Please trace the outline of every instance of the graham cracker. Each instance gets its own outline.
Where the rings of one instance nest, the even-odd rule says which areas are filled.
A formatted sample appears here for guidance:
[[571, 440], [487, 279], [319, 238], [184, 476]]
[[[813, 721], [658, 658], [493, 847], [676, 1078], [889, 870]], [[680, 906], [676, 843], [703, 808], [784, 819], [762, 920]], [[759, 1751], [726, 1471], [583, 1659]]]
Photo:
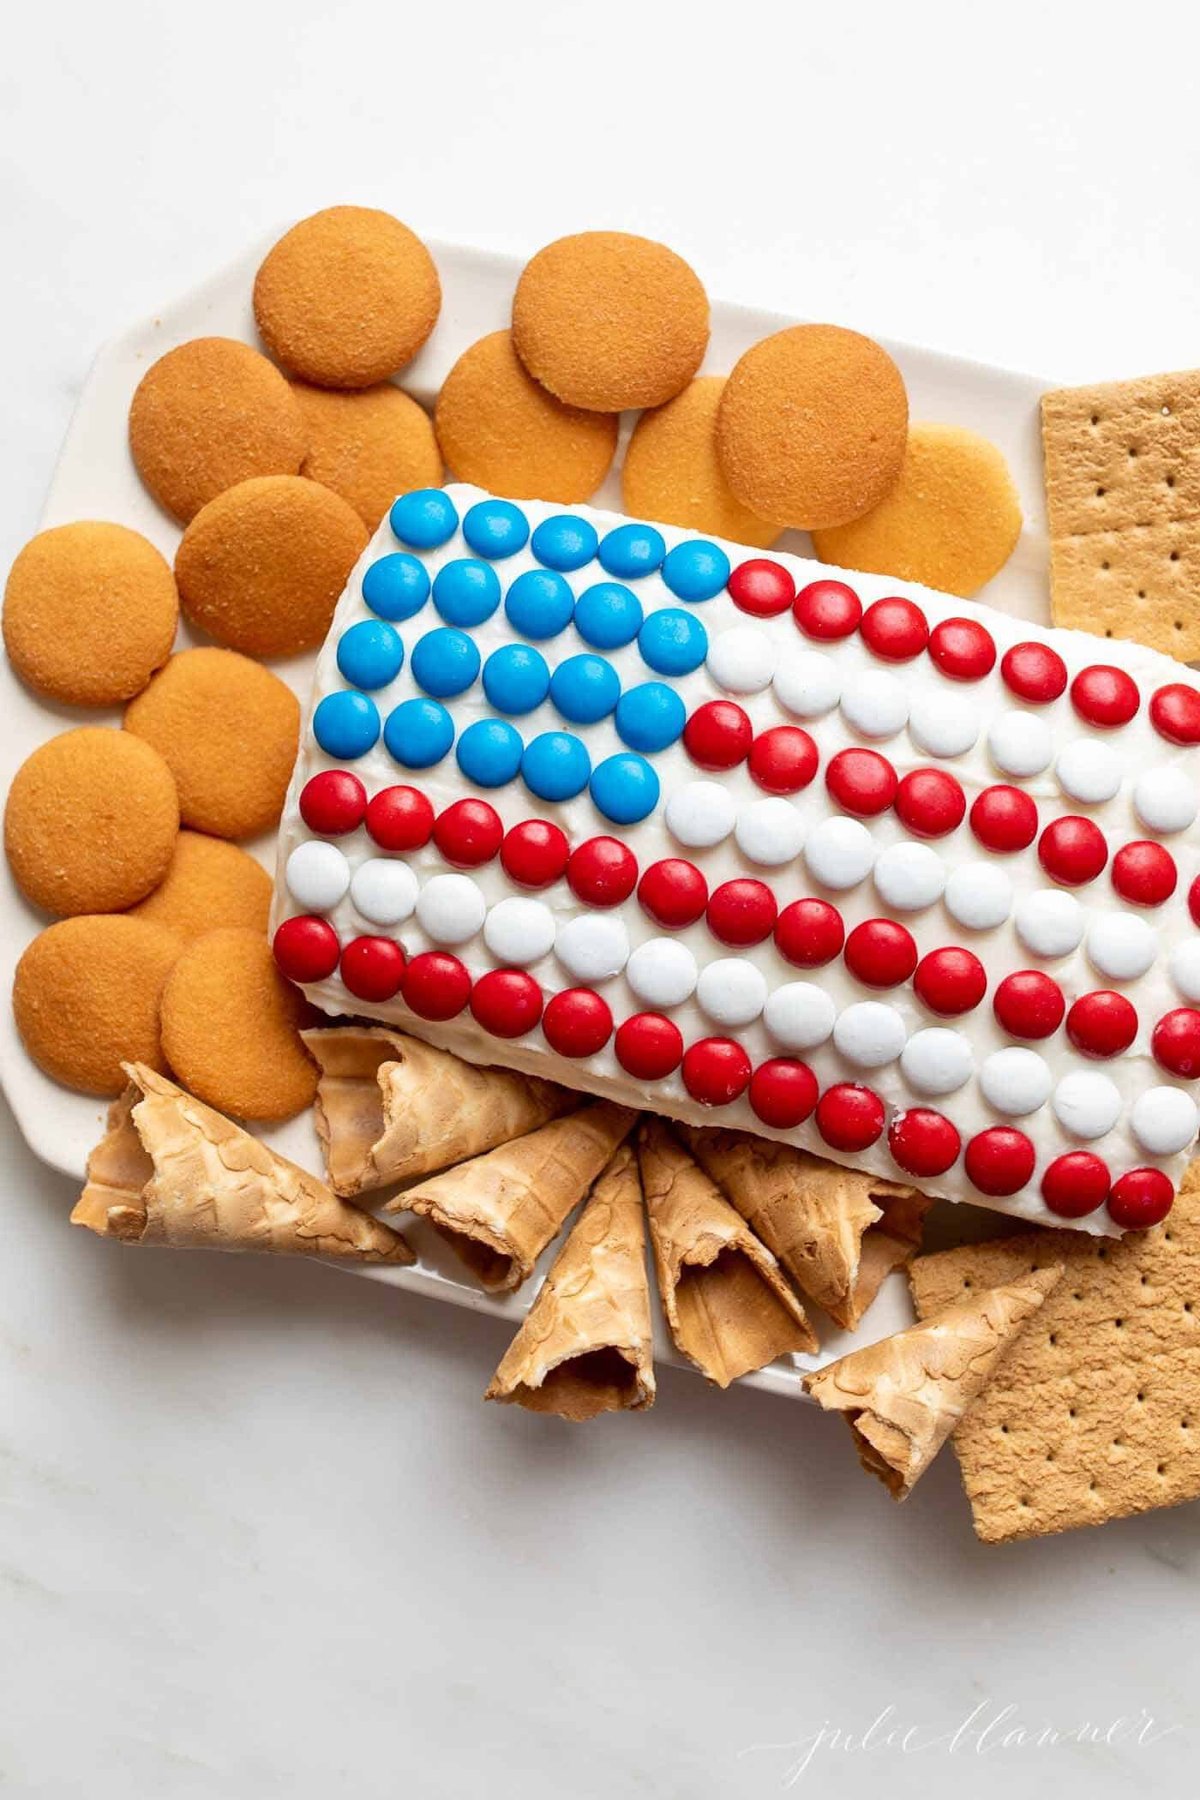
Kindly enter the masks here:
[[1057, 1532], [1200, 1497], [1200, 1162], [1192, 1163], [1165, 1225], [1113, 1241], [1074, 1232], [1043, 1230], [920, 1257], [909, 1272], [918, 1315], [926, 1317], [968, 1294], [1062, 1262], [1063, 1277], [953, 1436], [978, 1537], [998, 1543]]
[[1042, 398], [1042, 427], [1051, 554], [1052, 613], [1055, 624], [1139, 641], [1184, 661], [1200, 659], [1200, 605], [1197, 600], [1200, 571], [1200, 371], [1188, 371], [1052, 392]]

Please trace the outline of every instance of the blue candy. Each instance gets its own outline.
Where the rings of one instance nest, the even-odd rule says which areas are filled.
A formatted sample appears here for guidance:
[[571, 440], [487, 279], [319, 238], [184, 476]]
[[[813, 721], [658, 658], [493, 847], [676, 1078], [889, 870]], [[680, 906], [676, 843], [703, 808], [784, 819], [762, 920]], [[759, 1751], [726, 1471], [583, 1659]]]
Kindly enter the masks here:
[[391, 711], [384, 726], [384, 742], [389, 752], [397, 763], [410, 768], [427, 768], [441, 761], [449, 750], [454, 738], [454, 727], [450, 715], [444, 707], [430, 699], [413, 698], [405, 701]]
[[652, 526], [631, 523], [611, 529], [600, 542], [598, 553], [599, 561], [606, 572], [623, 580], [648, 575], [660, 567], [665, 555], [665, 543], [661, 534]]
[[504, 714], [519, 715], [532, 711], [545, 700], [550, 687], [550, 674], [545, 659], [540, 652], [526, 645], [515, 644], [501, 647], [490, 654], [484, 666], [483, 675], [484, 690], [489, 702]]
[[640, 602], [628, 588], [616, 582], [601, 582], [586, 589], [575, 604], [574, 621], [576, 629], [583, 640], [598, 649], [614, 649], [631, 642], [637, 635], [643, 621], [643, 610]]
[[458, 764], [464, 775], [479, 786], [487, 788], [499, 787], [512, 780], [521, 768], [523, 744], [520, 734], [508, 723], [498, 720], [480, 719], [471, 724], [460, 736], [456, 751]]
[[644, 752], [659, 752], [680, 738], [686, 722], [686, 706], [674, 689], [661, 682], [648, 682], [625, 691], [618, 702], [615, 715], [616, 729], [622, 740], [632, 749]]
[[362, 596], [367, 606], [380, 618], [394, 622], [406, 620], [420, 610], [429, 596], [431, 584], [427, 569], [418, 559], [406, 553], [399, 552], [386, 555], [368, 566], [362, 578]]
[[590, 792], [594, 803], [605, 817], [616, 824], [634, 824], [646, 818], [656, 807], [660, 793], [659, 778], [648, 762], [638, 755], [619, 753], [609, 757], [597, 766], [591, 777]]
[[509, 587], [505, 603], [505, 610], [509, 621], [517, 631], [534, 640], [544, 640], [558, 635], [570, 622], [574, 608], [574, 598], [571, 588], [561, 574], [532, 570], [517, 577]]
[[590, 522], [575, 515], [563, 514], [546, 518], [533, 532], [531, 547], [534, 556], [546, 567], [553, 570], [570, 572], [581, 568], [597, 554], [598, 534]]
[[463, 535], [469, 547], [479, 555], [492, 559], [502, 559], [514, 554], [523, 548], [529, 537], [529, 527], [524, 513], [511, 502], [503, 500], [486, 500], [477, 503], [468, 510], [463, 521]]
[[380, 727], [379, 713], [375, 703], [364, 694], [354, 691], [343, 691], [328, 695], [317, 704], [312, 721], [313, 734], [320, 748], [338, 761], [354, 760], [372, 749], [379, 737]]
[[521, 761], [521, 774], [530, 791], [540, 799], [557, 802], [575, 797], [587, 784], [591, 766], [588, 752], [579, 738], [569, 733], [552, 731], [541, 734], [526, 747]]
[[494, 570], [488, 563], [468, 558], [459, 558], [446, 563], [435, 576], [432, 589], [434, 606], [447, 623], [454, 626], [473, 627], [488, 619], [499, 605], [501, 594], [500, 582]]
[[724, 588], [728, 580], [731, 566], [728, 557], [717, 545], [709, 541], [697, 539], [678, 544], [667, 555], [662, 565], [661, 576], [666, 586], [680, 599], [697, 602], [712, 598]]
[[412, 674], [418, 685], [428, 693], [439, 698], [455, 696], [465, 692], [475, 681], [480, 669], [480, 653], [472, 638], [460, 631], [440, 626], [426, 633], [415, 645], [412, 655]]
[[677, 676], [691, 672], [704, 662], [708, 646], [708, 636], [702, 624], [692, 615], [677, 609], [665, 608], [649, 614], [638, 635], [639, 648], [643, 659], [654, 672], [670, 676]]
[[587, 654], [580, 654], [567, 659], [555, 669], [550, 682], [550, 698], [563, 717], [574, 723], [593, 723], [608, 715], [616, 705], [620, 694], [620, 680], [612, 666], [603, 658]]
[[430, 488], [415, 490], [399, 497], [392, 505], [389, 517], [391, 529], [399, 541], [418, 549], [436, 548], [447, 542], [458, 526], [458, 514], [450, 498], [443, 490]]
[[399, 673], [404, 661], [404, 645], [399, 635], [389, 624], [374, 620], [364, 620], [348, 628], [338, 642], [336, 658], [339, 671], [348, 682], [359, 689], [374, 690], [389, 685]]

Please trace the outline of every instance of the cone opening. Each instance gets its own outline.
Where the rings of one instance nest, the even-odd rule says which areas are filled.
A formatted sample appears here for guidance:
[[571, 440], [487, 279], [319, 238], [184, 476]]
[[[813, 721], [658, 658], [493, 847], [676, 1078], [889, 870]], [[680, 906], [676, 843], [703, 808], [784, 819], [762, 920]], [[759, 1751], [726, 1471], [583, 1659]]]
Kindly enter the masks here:
[[638, 1399], [639, 1387], [636, 1367], [618, 1348], [610, 1346], [598, 1348], [564, 1360], [551, 1371], [537, 1389], [522, 1386], [515, 1397], [529, 1410], [554, 1413], [573, 1421], [583, 1421], [604, 1412], [621, 1410], [634, 1406]]
[[520, 1284], [514, 1277], [517, 1273], [513, 1256], [498, 1251], [482, 1240], [465, 1232], [456, 1230], [440, 1221], [431, 1221], [436, 1231], [459, 1257], [484, 1288], [490, 1291], [512, 1288]]

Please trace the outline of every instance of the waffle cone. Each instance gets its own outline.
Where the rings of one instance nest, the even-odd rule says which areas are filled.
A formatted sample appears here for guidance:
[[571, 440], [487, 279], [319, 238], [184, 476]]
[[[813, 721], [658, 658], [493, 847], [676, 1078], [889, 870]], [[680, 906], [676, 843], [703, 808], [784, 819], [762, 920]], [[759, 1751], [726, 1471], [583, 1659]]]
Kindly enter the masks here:
[[932, 1199], [913, 1189], [886, 1182], [872, 1184], [872, 1193], [882, 1207], [882, 1217], [864, 1232], [858, 1266], [846, 1297], [827, 1308], [835, 1321], [846, 1330], [855, 1330], [877, 1296], [885, 1278], [896, 1269], [907, 1265], [920, 1246], [926, 1216], [933, 1204]]

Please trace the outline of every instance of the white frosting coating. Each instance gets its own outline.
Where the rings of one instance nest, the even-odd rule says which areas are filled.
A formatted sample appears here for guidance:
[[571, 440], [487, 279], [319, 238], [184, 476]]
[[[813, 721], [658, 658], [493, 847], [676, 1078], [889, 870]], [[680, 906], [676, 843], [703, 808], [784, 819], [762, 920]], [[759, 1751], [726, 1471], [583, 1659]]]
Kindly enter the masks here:
[[523, 896], [508, 896], [491, 908], [484, 923], [484, 943], [498, 962], [508, 966], [527, 967], [547, 955], [555, 943], [557, 925], [551, 909], [539, 900]]
[[962, 1088], [974, 1072], [975, 1063], [970, 1043], [962, 1033], [946, 1027], [930, 1027], [914, 1032], [904, 1047], [900, 1060], [902, 1072], [909, 1083], [920, 1095], [947, 1096]]
[[946, 882], [946, 869], [943, 860], [930, 845], [916, 841], [903, 841], [889, 846], [880, 852], [875, 862], [873, 876], [876, 889], [887, 905], [901, 912], [924, 910], [941, 898]]
[[1200, 937], [1191, 937], [1177, 944], [1170, 954], [1169, 967], [1172, 980], [1182, 996], [1191, 1001], [1200, 1001]]
[[1169, 834], [1185, 830], [1195, 822], [1199, 805], [1195, 783], [1183, 769], [1172, 764], [1143, 771], [1136, 780], [1133, 792], [1134, 807], [1141, 822], [1149, 829], [1160, 833]]
[[794, 716], [805, 720], [823, 717], [837, 705], [841, 694], [841, 677], [837, 665], [831, 657], [815, 651], [784, 651], [773, 677], [774, 692], [781, 705]]
[[875, 862], [876, 844], [871, 834], [861, 822], [844, 816], [834, 816], [824, 820], [811, 831], [804, 846], [804, 858], [810, 873], [817, 881], [836, 891], [852, 888], [865, 879]]
[[792, 802], [782, 796], [773, 796], [746, 803], [739, 811], [734, 834], [738, 847], [751, 862], [763, 867], [777, 867], [793, 861], [800, 851], [804, 836], [804, 826], [801, 814]]
[[872, 739], [885, 739], [895, 736], [904, 726], [908, 718], [909, 706], [906, 688], [898, 677], [883, 669], [866, 669], [852, 678], [843, 688], [840, 709], [847, 722], [862, 735]]
[[435, 874], [425, 883], [417, 899], [415, 914], [418, 923], [434, 944], [454, 946], [468, 942], [481, 930], [487, 910], [485, 898], [477, 882], [463, 873]]
[[781, 1048], [799, 1051], [813, 1049], [825, 1043], [830, 1037], [836, 1017], [836, 1005], [827, 991], [811, 982], [797, 981], [784, 983], [770, 992], [764, 1006], [764, 1023], [773, 1040]]
[[737, 813], [736, 802], [728, 789], [715, 781], [699, 780], [686, 783], [669, 796], [665, 810], [666, 827], [679, 844], [688, 849], [710, 848], [723, 842], [734, 829]]
[[1158, 933], [1144, 917], [1128, 912], [1112, 912], [1094, 917], [1087, 929], [1085, 947], [1089, 961], [1099, 973], [1114, 980], [1127, 981], [1139, 978], [1153, 965], [1158, 952]]
[[696, 990], [698, 975], [696, 958], [686, 944], [675, 938], [660, 937], [647, 940], [631, 952], [625, 970], [626, 978], [632, 991], [639, 1001], [652, 1008], [669, 1010], [686, 1002]]
[[356, 910], [365, 919], [378, 926], [395, 926], [409, 919], [415, 910], [419, 892], [419, 882], [411, 866], [397, 859], [374, 857], [360, 863], [354, 874], [350, 887], [350, 896]]
[[1131, 1125], [1135, 1137], [1148, 1154], [1162, 1157], [1174, 1155], [1188, 1148], [1197, 1132], [1197, 1106], [1191, 1096], [1178, 1087], [1160, 1086], [1144, 1090], [1133, 1103]]
[[978, 708], [967, 695], [943, 688], [930, 692], [917, 692], [910, 698], [909, 733], [918, 747], [933, 756], [945, 759], [958, 757], [972, 749], [978, 739], [981, 721]]
[[348, 892], [351, 881], [351, 870], [347, 858], [337, 846], [321, 839], [312, 839], [297, 846], [287, 860], [285, 878], [289, 893], [301, 911], [320, 913], [334, 909]]
[[877, 1069], [895, 1060], [903, 1050], [907, 1037], [907, 1029], [902, 1015], [892, 1006], [876, 1001], [861, 1001], [848, 1006], [838, 1017], [834, 1026], [833, 1039], [836, 1049], [856, 1068]]
[[988, 1103], [999, 1112], [1012, 1117], [1023, 1117], [1038, 1111], [1048, 1100], [1054, 1082], [1048, 1063], [1040, 1054], [1026, 1047], [1008, 1046], [993, 1053], [984, 1060], [979, 1073], [980, 1087]]
[[713, 1023], [729, 1029], [741, 1027], [757, 1019], [763, 1011], [767, 996], [767, 985], [764, 975], [754, 963], [742, 958], [722, 958], [708, 964], [701, 972], [696, 989], [696, 997], [701, 1009]]
[[987, 741], [989, 753], [996, 768], [1004, 775], [1016, 778], [1028, 778], [1040, 773], [1048, 767], [1053, 754], [1053, 736], [1049, 725], [1043, 717], [1026, 711], [1011, 710], [998, 714], [989, 727]]
[[1094, 738], [1080, 737], [1064, 745], [1055, 762], [1055, 773], [1058, 783], [1067, 797], [1082, 804], [1096, 805], [1111, 801], [1120, 790], [1124, 769], [1119, 753], [1112, 745]]
[[602, 981], [618, 974], [626, 965], [630, 952], [627, 930], [622, 916], [610, 913], [581, 913], [559, 927], [554, 951], [560, 963], [576, 980], [589, 983]]
[[1004, 923], [1011, 913], [1013, 901], [1013, 886], [1011, 878], [998, 863], [971, 862], [961, 864], [951, 871], [946, 882], [944, 897], [947, 912], [960, 924], [974, 931], [990, 930]]
[[1052, 1102], [1054, 1113], [1065, 1130], [1084, 1140], [1094, 1140], [1105, 1136], [1116, 1124], [1121, 1112], [1122, 1102], [1120, 1091], [1108, 1076], [1092, 1070], [1076, 1069], [1064, 1075], [1055, 1088]]
[[1037, 956], [1055, 958], [1067, 955], [1077, 949], [1084, 935], [1085, 923], [1084, 909], [1075, 896], [1060, 889], [1041, 889], [1028, 894], [1018, 902], [1015, 915], [1016, 932], [1024, 945]]
[[756, 694], [770, 685], [778, 659], [778, 647], [775, 639], [756, 625], [736, 625], [714, 637], [710, 642], [707, 658], [708, 671], [717, 685], [732, 694], [741, 695]]

